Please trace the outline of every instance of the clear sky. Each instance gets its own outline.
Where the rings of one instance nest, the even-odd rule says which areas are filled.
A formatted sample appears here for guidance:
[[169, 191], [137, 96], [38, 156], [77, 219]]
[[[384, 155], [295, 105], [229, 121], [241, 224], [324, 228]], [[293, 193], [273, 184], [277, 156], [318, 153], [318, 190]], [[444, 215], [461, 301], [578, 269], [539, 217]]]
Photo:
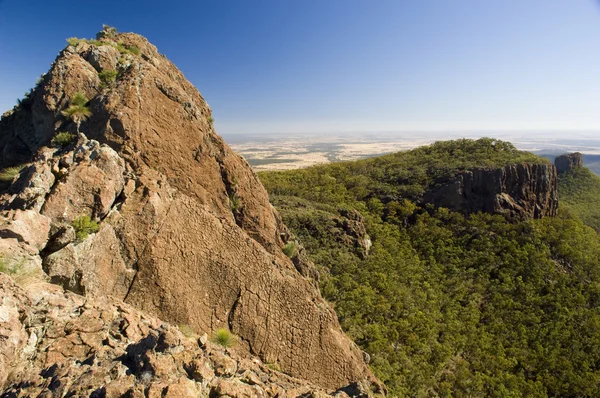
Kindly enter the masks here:
[[594, 0], [283, 0], [142, 1], [0, 0], [0, 110], [10, 109], [46, 70], [71, 36], [92, 38], [104, 23], [144, 35], [183, 71], [189, 80], [197, 86], [213, 110], [218, 131], [227, 134], [242, 133], [443, 130], [600, 130], [600, 4]]

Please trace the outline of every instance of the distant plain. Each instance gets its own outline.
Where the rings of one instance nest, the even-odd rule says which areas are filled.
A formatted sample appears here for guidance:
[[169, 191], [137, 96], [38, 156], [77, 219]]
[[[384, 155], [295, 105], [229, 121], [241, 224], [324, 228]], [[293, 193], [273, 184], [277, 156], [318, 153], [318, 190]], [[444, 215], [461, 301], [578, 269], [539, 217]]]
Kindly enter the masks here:
[[243, 156], [256, 171], [269, 170], [287, 170], [311, 166], [317, 164], [339, 161], [348, 161], [411, 149], [437, 141], [461, 138], [478, 138], [483, 136], [492, 137], [511, 142], [519, 149], [529, 151], [553, 160], [556, 156], [564, 153], [577, 152], [584, 154], [584, 165], [600, 176], [600, 138], [598, 133], [575, 134], [567, 132], [556, 133], [530, 132], [515, 133], [491, 132], [483, 134], [459, 132], [421, 133], [383, 133], [310, 134], [274, 134], [252, 135], [236, 134], [224, 135], [225, 139], [235, 151]]

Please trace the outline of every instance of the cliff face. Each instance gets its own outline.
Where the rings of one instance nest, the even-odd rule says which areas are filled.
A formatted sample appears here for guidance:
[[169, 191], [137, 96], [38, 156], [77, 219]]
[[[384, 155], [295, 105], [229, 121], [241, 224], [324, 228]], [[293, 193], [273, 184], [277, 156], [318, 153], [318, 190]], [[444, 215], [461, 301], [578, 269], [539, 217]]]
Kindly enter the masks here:
[[[361, 379], [379, 385], [364, 362], [361, 351], [341, 331], [335, 313], [321, 297], [314, 279], [314, 268], [307, 260], [296, 265], [281, 252], [290, 236], [270, 202], [265, 190], [245, 160], [233, 152], [214, 131], [210, 109], [198, 91], [185, 79], [181, 72], [140, 35], [124, 34], [97, 44], [80, 42], [63, 50], [28, 100], [0, 119], [0, 167], [27, 164], [0, 198], [0, 206], [7, 225], [4, 236], [41, 263], [50, 280], [69, 290], [91, 297], [113, 296], [168, 322], [190, 325], [198, 334], [224, 326], [240, 337], [240, 348], [280, 367], [283, 371], [331, 390]], [[75, 134], [76, 125], [61, 114], [78, 91], [87, 96], [92, 116], [81, 124], [81, 135]], [[47, 227], [35, 243], [12, 222], [25, 214], [43, 221]], [[77, 240], [71, 223], [85, 215], [100, 223], [97, 231]], [[63, 148], [49, 146], [53, 137], [62, 130], [75, 133], [74, 142]], [[116, 81], [102, 81], [98, 72], [117, 70]], [[139, 55], [123, 49], [138, 47]]]
[[543, 164], [529, 164], [525, 163], [507, 166], [495, 169], [473, 169], [461, 173], [455, 178], [449, 181], [441, 182], [440, 187], [427, 193], [424, 200], [438, 207], [443, 207], [466, 213], [483, 212], [494, 214], [502, 214], [512, 218], [520, 219], [527, 218], [539, 218], [556, 215], [558, 205], [556, 169], [553, 165]]

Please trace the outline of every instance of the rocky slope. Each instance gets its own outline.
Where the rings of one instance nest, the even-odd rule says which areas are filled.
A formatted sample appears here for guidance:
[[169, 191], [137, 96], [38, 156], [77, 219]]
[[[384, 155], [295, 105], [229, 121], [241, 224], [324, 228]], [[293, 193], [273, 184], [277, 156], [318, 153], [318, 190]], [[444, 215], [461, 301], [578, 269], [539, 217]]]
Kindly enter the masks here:
[[541, 218], [547, 216], [555, 216], [558, 208], [557, 177], [555, 166], [548, 164], [535, 164], [523, 163], [494, 169], [480, 168], [462, 172], [454, 179], [442, 182], [440, 187], [427, 193], [424, 200], [438, 207], [443, 207], [468, 214], [480, 211], [493, 214], [502, 214], [512, 218]]
[[[319, 296], [313, 265], [306, 260], [293, 262], [281, 251], [291, 237], [271, 203], [265, 190], [244, 159], [232, 152], [213, 129], [210, 109], [200, 94], [156, 48], [140, 35], [121, 34], [94, 42], [77, 41], [63, 50], [30, 96], [0, 120], [0, 167], [27, 164], [0, 197], [5, 223], [0, 235], [20, 243], [2, 256], [40, 263], [51, 281], [71, 291], [92, 298], [111, 296], [161, 319], [177, 324], [188, 324], [196, 333], [207, 333], [224, 326], [240, 337], [239, 349], [280, 367], [283, 371], [332, 391], [359, 380], [373, 385], [374, 390], [383, 390], [364, 362], [362, 352], [342, 332], [333, 309]], [[90, 99], [88, 106], [93, 115], [81, 124], [82, 134], [76, 136], [76, 125], [62, 114], [78, 91]], [[71, 224], [84, 215], [100, 223], [97, 231], [79, 240]], [[66, 130], [77, 138], [64, 148], [50, 143], [53, 137]], [[102, 71], [117, 71], [116, 79], [108, 81]]]
[[[98, 397], [150, 397], [195, 398], [201, 396], [258, 397], [290, 396], [324, 397], [329, 395], [320, 388], [267, 367], [258, 359], [241, 356], [235, 349], [224, 348], [209, 341], [207, 336], [184, 335], [178, 328], [146, 315], [114, 298], [91, 299], [65, 291], [58, 286], [40, 282], [29, 283], [25, 288], [20, 288], [8, 276], [0, 274], [0, 336], [5, 337], [0, 348], [0, 366], [5, 372], [0, 373], [0, 385], [7, 385], [1, 397], [54, 397], [75, 396]], [[366, 395], [366, 390], [359, 382], [333, 393], [337, 397]]]

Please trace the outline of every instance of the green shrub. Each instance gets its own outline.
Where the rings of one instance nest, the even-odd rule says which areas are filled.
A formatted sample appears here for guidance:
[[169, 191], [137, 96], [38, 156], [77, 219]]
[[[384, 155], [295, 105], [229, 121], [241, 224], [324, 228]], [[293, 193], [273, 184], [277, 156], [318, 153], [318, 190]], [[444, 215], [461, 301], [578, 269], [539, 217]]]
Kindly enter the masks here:
[[212, 116], [207, 119], [210, 125], [211, 123], [211, 126], [214, 122], [214, 119]]
[[228, 329], [222, 328], [218, 328], [214, 333], [210, 341], [221, 346], [227, 348], [234, 347], [237, 342], [236, 336], [231, 333]]
[[94, 233], [98, 231], [99, 227], [98, 223], [90, 218], [90, 216], [85, 215], [77, 218], [71, 224], [75, 230], [77, 240], [81, 241], [87, 238], [90, 233]]
[[130, 54], [139, 55], [140, 51], [138, 47], [134, 45], [129, 46], [124, 44], [123, 42], [118, 42], [114, 47], [118, 49], [122, 54]]
[[285, 255], [291, 259], [297, 256], [298, 250], [298, 246], [297, 242], [293, 241], [289, 242], [284, 246], [283, 251]]
[[75, 135], [68, 132], [60, 132], [56, 134], [56, 136], [52, 139], [52, 143], [57, 146], [61, 147], [65, 147], [72, 143], [75, 137]]
[[104, 70], [100, 72], [99, 73], [99, 77], [102, 83], [101, 84], [102, 88], [109, 86], [112, 86], [115, 81], [116, 81], [118, 73], [116, 70]]
[[229, 205], [232, 212], [236, 212], [241, 206], [241, 199], [237, 194], [233, 193], [229, 195]]
[[128, 47], [128, 49], [132, 54], [136, 55], [140, 55], [140, 50], [137, 46], [133, 45], [132, 45]]
[[5, 182], [3, 183], [11, 182], [20, 172], [25, 166], [26, 165], [19, 165], [17, 166], [9, 167], [4, 169], [0, 171], [0, 182]]
[[71, 37], [67, 39], [68, 44], [71, 46], [75, 47], [83, 40], [76, 37]]

